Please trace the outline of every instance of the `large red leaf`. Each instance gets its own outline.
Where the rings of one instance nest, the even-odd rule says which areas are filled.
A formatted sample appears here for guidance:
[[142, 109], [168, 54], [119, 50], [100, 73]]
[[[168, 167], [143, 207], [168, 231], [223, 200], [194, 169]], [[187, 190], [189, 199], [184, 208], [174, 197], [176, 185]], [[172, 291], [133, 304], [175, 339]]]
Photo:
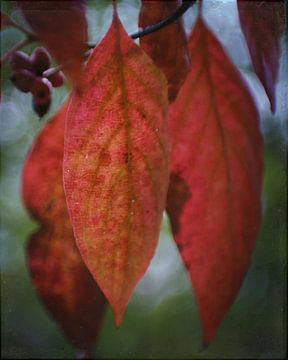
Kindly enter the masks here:
[[[169, 102], [173, 101], [176, 97], [179, 90], [189, 70], [189, 61], [187, 40], [182, 20], [182, 18], [151, 34], [140, 38], [140, 44], [142, 48], [153, 60], [158, 67], [163, 71], [167, 78], [168, 82], [168, 86]], [[145, 28], [162, 20], [171, 15], [179, 5], [179, 1], [175, 0], [169, 1], [154, 1], [142, 0], [142, 4], [139, 17], [139, 28]]]
[[69, 339], [76, 347], [89, 352], [97, 336], [105, 308], [105, 299], [83, 262], [76, 246], [67, 210], [62, 181], [62, 167], [64, 147], [64, 125], [67, 106], [66, 105], [51, 119], [35, 141], [34, 145], [26, 160], [23, 172], [23, 182], [22, 187], [23, 199], [28, 210], [41, 224], [41, 229], [31, 236], [27, 248], [27, 255], [28, 265], [33, 282], [43, 303]]
[[85, 12], [85, 0], [71, 0], [69, 1], [18, 1], [17, 3], [27, 21], [39, 39], [49, 50], [58, 62], [64, 66], [63, 70], [67, 75], [72, 84], [76, 84], [80, 79], [82, 66], [84, 59], [84, 55], [87, 50], [87, 40], [88, 36], [87, 23]]
[[93, 52], [85, 69], [81, 94], [75, 94], [72, 98], [67, 119], [64, 161], [64, 183], [68, 206], [78, 246], [85, 262], [113, 308], [116, 324], [119, 325], [133, 289], [146, 270], [154, 253], [158, 239], [168, 184], [167, 133], [166, 115], [167, 109], [167, 88], [165, 79], [149, 58], [131, 39], [114, 12], [114, 18], [108, 33]]
[[284, 30], [284, 1], [249, 1], [237, 0], [238, 7], [241, 26], [247, 42], [251, 58], [255, 71], [264, 87], [270, 101], [272, 113], [275, 111], [275, 89], [277, 81], [279, 68], [279, 60], [281, 52], [280, 41], [281, 36]]
[[251, 256], [254, 248], [261, 217], [261, 206], [260, 202], [262, 178], [262, 140], [258, 125], [258, 113], [239, 73], [229, 60], [218, 41], [203, 22], [199, 18], [189, 41], [191, 69], [182, 87], [176, 100], [171, 106], [170, 122], [172, 141], [171, 181], [168, 192], [167, 210], [171, 221], [173, 233], [182, 256], [191, 277], [203, 325], [203, 340], [205, 345], [210, 342], [236, 295], [248, 269]]

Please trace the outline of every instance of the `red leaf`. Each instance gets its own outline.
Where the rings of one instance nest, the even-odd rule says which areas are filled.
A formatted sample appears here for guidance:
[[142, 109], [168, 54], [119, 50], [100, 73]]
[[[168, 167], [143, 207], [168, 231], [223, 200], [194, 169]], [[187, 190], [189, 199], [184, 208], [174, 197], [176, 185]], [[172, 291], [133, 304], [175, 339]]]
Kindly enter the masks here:
[[258, 125], [258, 115], [251, 97], [238, 71], [231, 63], [218, 41], [203, 22], [199, 19], [189, 41], [191, 69], [182, 87], [176, 100], [171, 106], [170, 122], [173, 141], [172, 147], [171, 180], [168, 192], [167, 208], [176, 241], [191, 278], [202, 320], [204, 333], [203, 337], [204, 345], [210, 342], [236, 295], [248, 269], [251, 256], [254, 248], [261, 217], [261, 206], [260, 202], [262, 178], [262, 140]]
[[100, 327], [105, 308], [105, 299], [83, 262], [76, 246], [72, 228], [68, 216], [62, 182], [62, 166], [64, 147], [64, 124], [67, 106], [65, 106], [54, 116], [37, 138], [31, 152], [26, 160], [23, 172], [23, 198], [28, 211], [42, 224], [39, 231], [32, 235], [28, 243], [27, 251], [28, 265], [32, 279], [41, 300], [72, 343], [77, 347], [88, 352], [92, 347]]
[[71, 0], [69, 1], [18, 1], [17, 3], [27, 21], [39, 39], [44, 44], [59, 63], [64, 65], [64, 71], [73, 85], [79, 82], [81, 69], [84, 60], [84, 55], [87, 50], [87, 22], [85, 14], [85, 0]]
[[167, 100], [167, 92], [166, 83], [162, 75], [145, 54], [131, 39], [125, 31], [115, 13], [112, 25], [103, 40], [93, 52], [85, 69], [83, 77], [83, 88], [80, 95], [75, 94], [71, 101], [67, 118], [65, 151], [64, 158], [64, 183], [68, 206], [78, 246], [85, 262], [113, 308], [116, 324], [120, 325], [122, 317], [133, 289], [145, 272], [154, 253], [158, 239], [168, 183], [167, 134], [166, 124]]
[[284, 17], [284, 2], [280, 1], [237, 1], [241, 26], [247, 42], [251, 58], [255, 71], [264, 87], [271, 104], [271, 111], [275, 112], [275, 87], [277, 82], [279, 67], [279, 59], [281, 54], [280, 39], [283, 33], [285, 24]]
[[[176, 97], [179, 90], [189, 70], [189, 59], [186, 34], [183, 25], [182, 19], [180, 19], [152, 34], [140, 38], [140, 43], [142, 48], [153, 60], [158, 67], [163, 71], [167, 78], [168, 82], [168, 86], [169, 102], [173, 101]], [[159, 22], [172, 14], [178, 6], [179, 1], [154, 1], [142, 0], [142, 5], [139, 18], [139, 27], [143, 28]]]

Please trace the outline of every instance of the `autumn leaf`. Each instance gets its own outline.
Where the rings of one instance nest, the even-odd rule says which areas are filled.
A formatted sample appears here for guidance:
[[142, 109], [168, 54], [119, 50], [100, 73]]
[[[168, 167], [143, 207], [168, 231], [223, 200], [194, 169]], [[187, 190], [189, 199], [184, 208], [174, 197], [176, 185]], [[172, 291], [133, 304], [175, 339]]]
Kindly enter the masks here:
[[64, 200], [63, 185], [61, 181], [62, 172], [61, 165], [63, 161], [64, 145], [64, 132], [65, 120], [68, 104], [66, 103], [60, 109], [44, 127], [42, 131], [35, 141], [26, 159], [22, 176], [22, 195], [25, 206], [33, 217], [39, 222], [52, 223], [52, 219], [56, 218], [56, 213], [65, 212], [66, 208]]
[[212, 339], [237, 294], [249, 265], [260, 223], [261, 215], [262, 153], [262, 140], [259, 128], [257, 111], [250, 95], [237, 69], [232, 64], [215, 37], [200, 18], [197, 22], [189, 41], [189, 48], [191, 64], [191, 70], [184, 83], [175, 102], [171, 105], [170, 118], [170, 131], [173, 141], [172, 145], [171, 178], [168, 193], [167, 208], [176, 242], [188, 270], [193, 286], [203, 326], [203, 341], [206, 346]]
[[25, 18], [39, 39], [48, 49], [58, 62], [64, 66], [63, 70], [72, 84], [76, 84], [80, 81], [82, 64], [85, 59], [84, 55], [87, 50], [87, 40], [88, 36], [87, 31], [87, 22], [85, 14], [85, 0], [71, 0], [69, 1], [17, 1], [17, 5], [21, 10]]
[[111, 305], [115, 315], [115, 322], [119, 326], [133, 289], [145, 272], [154, 253], [158, 239], [168, 183], [167, 111], [167, 86], [164, 77], [148, 57], [131, 39], [127, 34], [114, 11], [114, 17], [109, 31], [91, 55], [83, 75], [83, 86], [81, 94], [76, 94], [72, 97], [67, 118], [64, 163], [64, 185], [69, 211], [77, 241], [82, 257]]
[[41, 300], [49, 312], [61, 328], [71, 343], [80, 349], [89, 353], [97, 336], [105, 309], [105, 299], [83, 262], [76, 246], [72, 228], [67, 211], [62, 181], [62, 167], [64, 147], [64, 127], [67, 105], [65, 104], [55, 116], [49, 121], [35, 141], [33, 147], [26, 160], [23, 172], [22, 194], [25, 205], [34, 218], [41, 223], [40, 229], [30, 237], [27, 248], [27, 263], [33, 283]]
[[281, 47], [280, 40], [284, 30], [285, 23], [284, 18], [285, 9], [284, 9], [284, 1], [249, 1], [237, 0], [241, 26], [246, 39], [254, 69], [265, 89], [271, 105], [271, 111], [275, 112], [276, 103], [275, 96], [275, 89], [278, 77], [279, 67], [279, 61], [281, 53]]
[[[189, 59], [187, 41], [182, 19], [182, 17], [169, 25], [149, 35], [144, 36], [140, 38], [140, 44], [143, 50], [152, 58], [155, 63], [164, 73], [168, 81], [168, 86], [169, 102], [173, 101], [176, 97], [179, 90], [189, 70]], [[179, 1], [154, 1], [142, 0], [142, 4], [139, 17], [139, 28], [145, 28], [153, 24], [157, 23], [171, 15], [179, 5]]]

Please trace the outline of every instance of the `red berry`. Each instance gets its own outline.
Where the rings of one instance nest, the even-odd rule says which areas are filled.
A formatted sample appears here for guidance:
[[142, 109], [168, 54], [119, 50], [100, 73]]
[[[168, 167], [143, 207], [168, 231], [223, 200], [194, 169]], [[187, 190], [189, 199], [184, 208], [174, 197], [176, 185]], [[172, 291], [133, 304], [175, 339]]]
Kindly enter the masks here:
[[16, 88], [25, 93], [30, 91], [35, 80], [35, 75], [28, 70], [24, 69], [18, 69], [20, 70], [15, 70], [10, 78], [10, 79]]
[[28, 70], [33, 71], [33, 65], [31, 61], [29, 56], [25, 53], [21, 51], [16, 51], [12, 53], [10, 60], [12, 70], [24, 69]]
[[33, 107], [34, 111], [38, 114], [40, 118], [44, 116], [48, 111], [50, 107], [51, 102], [51, 98], [49, 97], [46, 101], [45, 103], [39, 103], [38, 104], [37, 99], [33, 98]]
[[56, 87], [60, 87], [63, 85], [65, 77], [64, 76], [63, 72], [59, 71], [55, 72], [55, 68], [51, 68], [43, 72], [43, 77], [46, 77], [51, 83], [53, 87], [58, 88]]
[[49, 80], [45, 78], [40, 77], [36, 77], [36, 78], [31, 89], [31, 91], [33, 95], [35, 101], [38, 105], [47, 103], [47, 101], [50, 97], [52, 89], [52, 86]]
[[36, 75], [41, 76], [44, 71], [48, 69], [51, 63], [51, 59], [50, 55], [46, 49], [42, 47], [35, 48], [31, 56], [31, 60], [33, 64], [34, 70], [36, 74]]

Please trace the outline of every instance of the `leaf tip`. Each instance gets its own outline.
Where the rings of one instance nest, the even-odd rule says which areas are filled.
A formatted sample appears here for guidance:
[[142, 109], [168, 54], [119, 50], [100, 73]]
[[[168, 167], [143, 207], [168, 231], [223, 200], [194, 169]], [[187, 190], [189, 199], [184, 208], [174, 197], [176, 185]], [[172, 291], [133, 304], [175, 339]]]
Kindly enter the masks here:
[[272, 114], [275, 114], [276, 108], [276, 106], [275, 99], [272, 98], [268, 100], [270, 100], [270, 109]]
[[123, 314], [124, 316], [123, 312], [119, 313], [114, 312], [114, 322], [117, 329], [119, 329], [120, 325], [121, 326], [123, 319]]
[[123, 306], [123, 304], [119, 298], [118, 299], [114, 299], [114, 301], [108, 297], [107, 299], [110, 304], [114, 317], [114, 323], [116, 328], [119, 329], [119, 328], [122, 324], [126, 308], [127, 304], [128, 300], [126, 303], [126, 305]]
[[210, 341], [208, 341], [204, 339], [203, 338], [202, 342], [199, 352], [202, 352], [206, 350], [210, 344]]
[[[206, 350], [210, 345], [214, 339], [220, 326], [221, 322], [217, 324], [210, 324], [210, 325], [204, 322], [203, 327], [202, 340], [201, 347], [202, 351]], [[204, 321], [203, 319], [202, 317], [202, 321]]]

